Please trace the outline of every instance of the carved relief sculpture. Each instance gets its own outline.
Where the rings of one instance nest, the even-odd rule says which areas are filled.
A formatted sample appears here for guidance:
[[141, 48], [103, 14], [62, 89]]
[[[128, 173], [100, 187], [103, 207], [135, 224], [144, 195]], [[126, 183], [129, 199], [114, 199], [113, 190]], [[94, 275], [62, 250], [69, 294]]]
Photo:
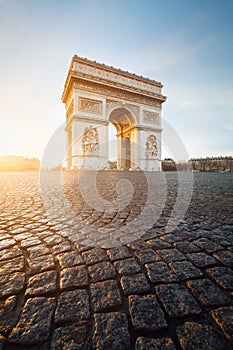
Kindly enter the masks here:
[[152, 112], [148, 111], [143, 111], [143, 120], [145, 123], [158, 124], [159, 124], [159, 114], [157, 113]]
[[83, 136], [82, 139], [82, 144], [83, 152], [84, 154], [93, 152], [98, 150], [99, 148], [99, 138], [97, 128], [93, 128], [91, 125], [89, 128], [87, 126], [84, 130]]
[[79, 110], [82, 111], [97, 114], [101, 114], [102, 112], [102, 105], [101, 101], [94, 100], [90, 99], [83, 98], [79, 98]]
[[150, 157], [149, 156], [153, 157], [157, 156], [158, 152], [157, 145], [156, 136], [152, 135], [150, 135], [147, 139], [146, 146], [145, 144], [146, 152], [145, 150], [146, 157]]

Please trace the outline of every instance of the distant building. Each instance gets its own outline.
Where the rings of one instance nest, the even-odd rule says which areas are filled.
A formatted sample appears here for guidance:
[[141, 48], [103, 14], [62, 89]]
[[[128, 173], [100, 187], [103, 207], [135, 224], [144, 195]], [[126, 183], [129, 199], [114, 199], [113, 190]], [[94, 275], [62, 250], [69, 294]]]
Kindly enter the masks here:
[[215, 157], [197, 158], [193, 158], [188, 162], [191, 162], [192, 167], [194, 171], [229, 171], [233, 172], [233, 157], [231, 156], [224, 156], [226, 157], [218, 156], [220, 157]]
[[40, 163], [39, 159], [35, 158], [27, 158], [20, 156], [15, 156], [11, 155], [9, 156], [0, 156], [0, 171], [4, 172], [19, 171], [39, 171], [40, 167]]

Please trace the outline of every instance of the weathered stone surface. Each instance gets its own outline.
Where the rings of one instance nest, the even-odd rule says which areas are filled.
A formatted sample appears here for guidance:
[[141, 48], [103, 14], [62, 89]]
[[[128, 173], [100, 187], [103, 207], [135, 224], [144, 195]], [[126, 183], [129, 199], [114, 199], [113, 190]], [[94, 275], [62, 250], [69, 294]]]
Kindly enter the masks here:
[[204, 350], [208, 349], [215, 350], [224, 350], [225, 348], [220, 337], [214, 330], [211, 326], [193, 322], [185, 322], [184, 325], [177, 328], [177, 334], [182, 350]]
[[28, 286], [26, 291], [26, 295], [34, 296], [39, 295], [44, 295], [48, 293], [54, 293], [56, 290], [56, 285], [57, 273], [54, 271], [48, 271], [35, 275], [30, 278], [28, 282]]
[[210, 280], [206, 279], [197, 279], [199, 280], [188, 281], [186, 284], [187, 286], [195, 297], [202, 305], [207, 306], [213, 306], [224, 305], [230, 302], [231, 301], [229, 296], [212, 282]]
[[155, 263], [150, 263], [145, 265], [148, 275], [149, 278], [152, 283], [163, 283], [176, 282], [178, 281], [178, 277], [169, 269], [168, 265], [164, 262], [157, 262]]
[[15, 327], [12, 331], [9, 340], [12, 344], [13, 343], [28, 345], [37, 344], [41, 344], [48, 340], [50, 335], [52, 317], [55, 306], [55, 299], [53, 298], [37, 297], [39, 298], [34, 298], [28, 299], [25, 305], [20, 319]]
[[229, 267], [233, 267], [233, 252], [232, 252], [228, 250], [224, 250], [216, 252], [213, 256], [218, 260], [225, 265]]
[[173, 249], [166, 249], [158, 250], [157, 252], [162, 259], [168, 263], [175, 261], [179, 261], [186, 260], [186, 259], [185, 255], [180, 252], [180, 251], [175, 248]]
[[225, 289], [229, 290], [233, 290], [233, 272], [230, 268], [224, 267], [215, 267], [207, 270], [206, 271], [219, 285]]
[[122, 303], [120, 292], [118, 286], [116, 282], [111, 280], [111, 281], [100, 282], [93, 284], [92, 283], [90, 287], [91, 295], [91, 301], [95, 312], [103, 311], [103, 310], [112, 308], [121, 305]]
[[16, 322], [19, 315], [19, 310], [16, 309], [17, 299], [15, 295], [8, 297], [4, 302], [0, 302], [0, 334], [4, 334], [5, 335], [9, 333], [9, 332], [13, 327]]
[[0, 276], [8, 275], [9, 274], [15, 272], [19, 272], [24, 270], [24, 257], [17, 257], [17, 258], [9, 260], [10, 261], [4, 261], [0, 262]]
[[223, 307], [218, 309], [211, 312], [211, 314], [215, 321], [222, 330], [224, 333], [226, 337], [231, 343], [233, 346], [233, 306], [229, 306], [231, 307]]
[[105, 262], [101, 262], [90, 266], [88, 268], [89, 273], [93, 282], [97, 282], [113, 278], [116, 276], [116, 272], [113, 266], [110, 262], [106, 261]]
[[17, 246], [13, 246], [13, 247], [1, 250], [0, 257], [0, 261], [3, 261], [18, 257], [18, 256], [22, 256], [23, 254], [23, 253]]
[[139, 294], [147, 292], [150, 290], [150, 286], [148, 283], [146, 278], [144, 274], [135, 274], [137, 275], [127, 276], [123, 276], [120, 281], [124, 294], [128, 295], [133, 294]]
[[83, 255], [84, 259], [88, 265], [95, 264], [95, 263], [108, 260], [108, 257], [104, 249], [96, 248], [94, 248], [85, 252], [83, 252]]
[[127, 349], [130, 345], [130, 335], [128, 329], [128, 324], [126, 315], [122, 313], [118, 312], [111, 312], [113, 313], [98, 314], [94, 314], [95, 330], [93, 338], [95, 345], [95, 350], [123, 350]]
[[218, 261], [211, 256], [203, 252], [196, 252], [198, 253], [187, 254], [187, 257], [192, 263], [194, 265], [197, 267], [202, 268], [214, 266], [219, 264]]
[[157, 338], [159, 339], [151, 338], [140, 337], [136, 339], [135, 350], [176, 350], [175, 344], [174, 343], [171, 338]]
[[188, 261], [175, 261], [177, 262], [170, 263], [169, 266], [171, 269], [178, 277], [181, 281], [184, 281], [191, 278], [196, 278], [202, 276], [202, 272], [198, 269], [192, 265], [193, 264]]
[[140, 296], [133, 295], [128, 297], [129, 305], [129, 309], [132, 322], [133, 325], [136, 330], [140, 330], [153, 331], [159, 330], [167, 327], [167, 323], [163, 312], [158, 303], [156, 296], [152, 295]]
[[48, 245], [48, 246], [53, 247], [53, 246], [63, 242], [63, 240], [61, 236], [52, 234], [52, 235], [45, 237], [44, 240]]
[[212, 241], [207, 238], [201, 238], [197, 240], [193, 242], [193, 243], [201, 249], [209, 253], [215, 252], [216, 251], [220, 248], [218, 244]]
[[130, 275], [135, 274], [141, 272], [141, 268], [140, 267], [137, 263], [134, 258], [130, 258], [128, 259], [117, 261], [114, 264], [114, 265], [117, 271], [120, 275]]
[[29, 272], [31, 275], [46, 271], [47, 270], [51, 270], [55, 269], [55, 266], [53, 257], [49, 255], [44, 255], [46, 256], [41, 256], [30, 261], [29, 262]]
[[140, 263], [144, 265], [144, 264], [157, 261], [161, 261], [162, 259], [158, 253], [157, 253], [152, 249], [143, 249], [145, 250], [137, 251], [135, 254], [135, 255], [138, 259], [140, 262]]
[[42, 244], [38, 245], [32, 247], [28, 247], [27, 250], [29, 254], [30, 258], [30, 259], [34, 259], [51, 253], [49, 248]]
[[25, 248], [38, 245], [41, 244], [41, 240], [36, 237], [31, 237], [29, 238], [28, 238], [24, 240], [23, 239], [20, 243], [22, 248]]
[[0, 251], [7, 248], [14, 246], [16, 243], [16, 241], [15, 240], [11, 238], [6, 238], [8, 239], [1, 240], [0, 243]]
[[190, 242], [186, 241], [182, 242], [175, 243], [175, 245], [182, 253], [187, 254], [185, 253], [199, 252], [200, 250], [200, 248], [199, 248], [195, 245]]
[[152, 248], [156, 250], [170, 248], [172, 247], [171, 244], [165, 241], [158, 238], [150, 240], [147, 242], [154, 247]]
[[59, 244], [52, 247], [53, 252], [56, 254], [58, 254], [71, 251], [71, 247], [69, 242], [63, 242]]
[[58, 299], [58, 302], [55, 314], [55, 323], [71, 321], [88, 320], [90, 313], [89, 297], [87, 291], [85, 290], [76, 290], [74, 291], [68, 291], [62, 292]]
[[61, 271], [60, 283], [60, 287], [62, 290], [74, 287], [80, 287], [87, 286], [88, 284], [88, 275], [85, 266], [74, 266], [76, 267], [67, 268]]
[[16, 294], [24, 289], [25, 279], [25, 273], [21, 272], [17, 272], [13, 273], [9, 274], [11, 275], [1, 276], [0, 279], [0, 297], [5, 296]]
[[171, 317], [182, 317], [190, 315], [200, 314], [201, 310], [199, 305], [192, 295], [184, 286], [177, 284], [172, 284], [168, 285], [162, 285], [155, 287], [156, 293], [161, 301], [165, 309], [167, 314]]
[[76, 252], [72, 251], [73, 252], [67, 252], [57, 255], [57, 259], [62, 269], [69, 267], [71, 267], [84, 264], [84, 262], [82, 256]]
[[123, 259], [131, 257], [132, 255], [127, 248], [128, 247], [121, 246], [123, 247], [118, 247], [109, 249], [107, 252], [111, 261], [114, 261]]
[[77, 324], [73, 324], [72, 326], [65, 326], [55, 329], [51, 344], [51, 350], [94, 350], [92, 346], [90, 327], [90, 325], [86, 322], [81, 322]]

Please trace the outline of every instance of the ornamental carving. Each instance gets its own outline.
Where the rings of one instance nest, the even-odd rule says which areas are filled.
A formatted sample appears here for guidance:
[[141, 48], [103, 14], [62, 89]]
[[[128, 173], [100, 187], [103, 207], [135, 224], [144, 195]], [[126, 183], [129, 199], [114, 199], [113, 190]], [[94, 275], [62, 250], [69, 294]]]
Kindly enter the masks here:
[[91, 125], [90, 127], [85, 127], [82, 139], [82, 144], [83, 152], [84, 154], [89, 153], [91, 153], [98, 150], [99, 148], [99, 138], [97, 128], [93, 128]]
[[79, 101], [79, 111], [81, 111], [96, 114], [101, 114], [102, 112], [102, 103], [101, 101], [84, 98], [81, 98], [80, 96]]
[[153, 124], [159, 124], [159, 113], [156, 113], [148, 111], [143, 111], [143, 122]]
[[147, 139], [146, 146], [145, 144], [146, 152], [145, 150], [146, 157], [150, 157], [149, 156], [153, 157], [157, 156], [158, 152], [157, 145], [156, 136], [152, 135], [150, 135]]

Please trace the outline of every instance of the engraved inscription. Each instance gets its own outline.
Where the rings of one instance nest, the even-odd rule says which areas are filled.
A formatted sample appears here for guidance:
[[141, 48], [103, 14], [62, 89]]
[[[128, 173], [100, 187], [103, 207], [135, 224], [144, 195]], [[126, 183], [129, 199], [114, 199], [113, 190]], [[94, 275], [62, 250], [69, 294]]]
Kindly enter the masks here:
[[87, 112], [95, 114], [101, 114], [102, 112], [102, 102], [97, 100], [88, 99], [84, 98], [79, 98], [79, 111]]
[[158, 124], [159, 124], [159, 113], [156, 113], [147, 111], [143, 111], [143, 120], [145, 123]]

